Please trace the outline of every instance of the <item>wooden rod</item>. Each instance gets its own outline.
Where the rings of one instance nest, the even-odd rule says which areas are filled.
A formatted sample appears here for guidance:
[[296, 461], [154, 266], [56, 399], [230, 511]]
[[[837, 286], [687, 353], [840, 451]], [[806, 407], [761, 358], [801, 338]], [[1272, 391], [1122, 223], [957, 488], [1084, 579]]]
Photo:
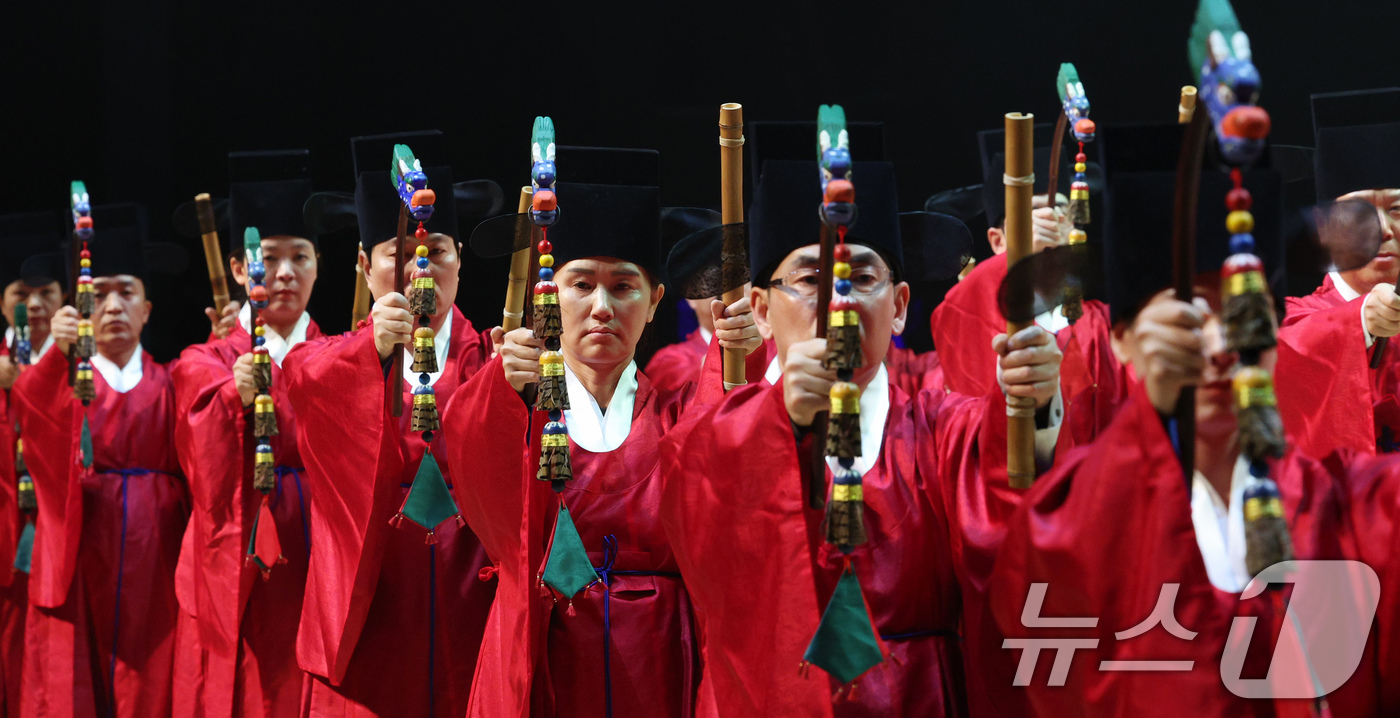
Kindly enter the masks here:
[[[742, 106], [736, 102], [721, 105], [719, 123], [720, 137], [722, 200], [721, 207], [722, 222], [725, 226], [742, 224], [744, 220], [743, 193], [743, 129]], [[745, 365], [745, 354], [742, 350], [724, 349], [723, 354], [723, 379], [725, 391], [746, 384]], [[727, 306], [744, 298], [744, 287], [742, 283], [723, 293], [721, 300]], [[731, 251], [723, 252], [725, 261], [733, 261], [732, 257], [737, 256], [734, 248], [725, 248]], [[724, 271], [723, 276], [729, 276], [735, 272]]]
[[[1034, 155], [1033, 132], [1034, 115], [1009, 112], [1005, 117], [1005, 147], [1006, 169], [1005, 187], [1007, 262], [1008, 269], [1032, 254], [1033, 159]], [[1029, 488], [1035, 477], [1034, 439], [1035, 401], [1029, 397], [1007, 396], [1008, 445], [1007, 468], [1010, 486], [1020, 489]], [[1007, 322], [1008, 337], [1030, 326], [1033, 322]], [[1029, 291], [1025, 298], [1030, 299]]]
[[[503, 311], [502, 329], [507, 332], [521, 328], [527, 291], [528, 275], [530, 271], [533, 247], [533, 240], [523, 248], [513, 251], [509, 273], [506, 299]], [[517, 213], [524, 214], [531, 209], [532, 203], [533, 187], [528, 185], [521, 187]]]

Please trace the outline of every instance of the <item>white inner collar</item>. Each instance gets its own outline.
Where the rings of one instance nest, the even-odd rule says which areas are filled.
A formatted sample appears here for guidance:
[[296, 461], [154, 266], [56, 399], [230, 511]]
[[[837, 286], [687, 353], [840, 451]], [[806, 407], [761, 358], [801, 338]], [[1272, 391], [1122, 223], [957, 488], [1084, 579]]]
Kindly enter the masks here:
[[[428, 386], [433, 386], [441, 376], [447, 360], [452, 329], [453, 316], [450, 311], [440, 330], [435, 334], [434, 341], [435, 352], [439, 371], [428, 374], [429, 378]], [[405, 380], [413, 386], [418, 386], [421, 372], [416, 372], [411, 369], [413, 362], [413, 347], [408, 343], [405, 347], [405, 360], [403, 364], [403, 375]]]
[[1332, 280], [1336, 290], [1346, 302], [1351, 302], [1362, 295], [1348, 284], [1338, 271], [1330, 271], [1329, 276]]
[[[861, 440], [861, 456], [854, 459], [853, 469], [862, 476], [877, 463], [882, 444], [885, 426], [890, 406], [890, 390], [886, 368], [882, 362], [875, 376], [861, 393], [859, 404]], [[833, 473], [840, 471], [839, 461], [834, 457], [826, 457], [827, 464]]]
[[[294, 326], [289, 337], [283, 337], [279, 334], [272, 327], [265, 325], [264, 346], [268, 349], [268, 353], [276, 365], [280, 367], [283, 359], [291, 348], [305, 340], [310, 321], [309, 313], [304, 311]], [[239, 324], [252, 336], [251, 315], [251, 305], [245, 302], [239, 313]]]
[[1039, 326], [1052, 334], [1057, 334], [1069, 326], [1069, 322], [1063, 311], [1063, 305], [1059, 305], [1050, 310], [1035, 317], [1035, 323]]
[[634, 361], [630, 362], [621, 375], [606, 412], [601, 409], [597, 401], [584, 387], [566, 361], [564, 367], [566, 383], [571, 409], [563, 411], [569, 437], [580, 447], [594, 453], [612, 452], [623, 444], [630, 434], [637, 387], [637, 369]]
[[108, 386], [119, 393], [126, 393], [137, 386], [143, 377], [143, 349], [139, 343], [125, 367], [119, 367], [113, 362], [99, 353], [95, 354], [90, 360], [93, 368], [101, 374]]
[[1251, 478], [1248, 461], [1242, 457], [1236, 463], [1232, 475], [1228, 507], [1210, 482], [1199, 471], [1193, 475], [1191, 504], [1192, 520], [1198, 545], [1211, 584], [1220, 590], [1231, 593], [1240, 593], [1251, 579], [1246, 566], [1245, 523], [1243, 513], [1243, 493]]

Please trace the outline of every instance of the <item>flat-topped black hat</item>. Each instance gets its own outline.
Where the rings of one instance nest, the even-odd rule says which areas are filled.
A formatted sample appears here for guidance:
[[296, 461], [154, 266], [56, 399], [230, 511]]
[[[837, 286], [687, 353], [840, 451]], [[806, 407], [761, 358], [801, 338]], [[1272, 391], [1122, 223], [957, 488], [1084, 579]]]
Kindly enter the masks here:
[[[149, 228], [147, 212], [144, 206], [128, 203], [97, 205], [92, 208], [93, 235], [86, 243], [91, 256], [92, 277], [124, 275], [133, 276], [148, 284], [155, 275], [179, 275], [187, 267], [189, 257], [184, 248], [174, 243], [149, 241]], [[73, 251], [76, 246], [71, 240], [65, 246], [65, 252], [31, 258], [25, 266], [51, 265], [58, 257], [67, 267], [72, 258], [66, 253]]]
[[1315, 149], [1314, 157], [1317, 198], [1321, 201], [1331, 200], [1354, 191], [1362, 190], [1400, 188], [1400, 88], [1385, 88], [1349, 92], [1318, 94], [1312, 96]]
[[[309, 228], [303, 218], [303, 207], [312, 193], [309, 151], [304, 149], [239, 151], [229, 153], [229, 197], [211, 199], [215, 223], [226, 253], [241, 252], [243, 243], [229, 238], [241, 238], [246, 227], [257, 227], [263, 237], [284, 236], [304, 238], [319, 246], [319, 234]], [[186, 237], [199, 237], [202, 233], [198, 220], [196, 203], [192, 200], [178, 206], [171, 219], [177, 232]]]
[[0, 216], [0, 292], [14, 282], [22, 280], [31, 287], [43, 286], [54, 281], [66, 286], [67, 274], [60, 256], [55, 262], [52, 258], [26, 265], [27, 261], [37, 256], [52, 255], [61, 248], [66, 236], [60, 215], [54, 212], [27, 212]]
[[[816, 122], [785, 122], [781, 123], [754, 123], [759, 141], [750, 153], [755, 171], [753, 202], [748, 213], [751, 277], [756, 286], [767, 286], [773, 269], [794, 250], [819, 242], [821, 226], [818, 210], [822, 197], [816, 150], [817, 129]], [[855, 188], [857, 216], [846, 240], [879, 250], [899, 278], [934, 279], [956, 275], [972, 246], [967, 227], [948, 215], [921, 212], [900, 214], [893, 165], [885, 161], [853, 161], [851, 178]], [[883, 155], [882, 125], [876, 123], [853, 123], [848, 125], [853, 158], [866, 157], [859, 143], [863, 134], [873, 146], [868, 153]]]
[[[498, 184], [489, 180], [473, 180], [454, 183], [445, 138], [439, 130], [356, 137], [351, 140], [356, 185], [354, 194], [323, 192], [312, 194], [302, 212], [308, 229], [319, 234], [358, 226], [362, 246], [367, 252], [376, 245], [396, 238], [400, 203], [398, 192], [391, 178], [394, 145], [406, 144], [419, 162], [428, 181], [427, 188], [437, 195], [432, 215], [424, 224], [425, 230], [462, 239], [461, 228], [500, 211], [504, 196]], [[409, 236], [416, 228], [418, 223], [410, 221]]]
[[[1099, 141], [1106, 167], [1104, 267], [1104, 282], [1113, 322], [1130, 321], [1151, 297], [1172, 285], [1172, 242], [1176, 172], [1183, 133], [1182, 125], [1100, 126]], [[1267, 278], [1281, 307], [1284, 284], [1284, 265], [1282, 177], [1273, 169], [1257, 168], [1243, 172], [1243, 184], [1253, 197], [1255, 254], [1263, 261]], [[1225, 259], [1230, 255], [1225, 196], [1233, 186], [1228, 173], [1209, 166], [1201, 174], [1197, 218], [1196, 264], [1198, 273], [1219, 272]]]
[[[567, 146], [557, 146], [555, 162], [559, 178], [554, 189], [558, 203], [558, 219], [547, 231], [557, 269], [572, 260], [590, 257], [609, 257], [637, 264], [659, 278], [664, 275], [662, 244], [662, 214], [659, 185], [659, 152], [654, 150]], [[522, 236], [528, 238], [528, 215], [503, 215], [482, 223], [472, 232], [470, 245], [473, 251], [483, 257], [499, 256], [519, 248]]]

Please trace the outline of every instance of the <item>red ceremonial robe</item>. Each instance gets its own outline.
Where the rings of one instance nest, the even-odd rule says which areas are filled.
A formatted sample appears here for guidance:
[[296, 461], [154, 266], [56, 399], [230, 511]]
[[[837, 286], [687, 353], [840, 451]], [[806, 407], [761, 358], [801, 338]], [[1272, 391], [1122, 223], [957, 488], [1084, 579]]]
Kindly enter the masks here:
[[890, 381], [910, 396], [915, 396], [925, 388], [937, 392], [946, 393], [944, 373], [937, 351], [929, 351], [917, 355], [913, 350], [895, 346], [893, 339], [886, 355], [885, 362]]
[[[25, 616], [27, 609], [28, 574], [13, 567], [19, 538], [26, 519], [18, 509], [17, 494], [15, 414], [9, 391], [0, 392], [0, 718], [18, 718], [20, 711]], [[0, 355], [9, 356], [9, 343], [0, 342]]]
[[647, 364], [645, 372], [655, 390], [665, 392], [677, 390], [688, 382], [693, 383], [700, 377], [702, 363], [708, 351], [709, 343], [704, 340], [701, 332], [698, 328], [687, 335], [683, 341], [663, 347], [654, 354]]
[[[282, 362], [311, 494], [312, 553], [297, 643], [298, 664], [311, 675], [307, 684], [312, 716], [439, 716], [458, 718], [465, 714], [482, 633], [496, 587], [477, 576], [488, 560], [473, 531], [450, 520], [436, 528], [437, 544], [425, 545], [425, 531], [407, 521], [398, 529], [389, 523], [403, 504], [425, 451], [421, 435], [410, 430], [412, 399], [408, 382], [399, 381], [406, 397], [403, 417], [392, 418], [384, 392], [385, 365], [380, 364], [369, 324], [348, 334], [298, 344]], [[434, 386], [439, 407], [445, 406], [455, 389], [481, 367], [491, 345], [454, 306], [448, 357]], [[432, 451], [449, 486], [454, 484], [454, 472], [443, 437], [437, 436]], [[469, 458], [464, 470], [476, 471], [475, 461]]]
[[1343, 300], [1330, 275], [1312, 295], [1286, 298], [1287, 311], [1280, 328], [1276, 380], [1279, 409], [1291, 442], [1307, 455], [1322, 456], [1340, 448], [1367, 453], [1396, 451], [1400, 437], [1400, 353], [1394, 340], [1388, 342], [1381, 368], [1369, 369], [1371, 349], [1367, 349], [1361, 320], [1363, 296], [1349, 302]]
[[[705, 669], [697, 713], [704, 716], [908, 716], [1025, 715], [1025, 703], [987, 677], [1008, 673], [988, 608], [986, 586], [999, 545], [1001, 524], [1012, 511], [1021, 492], [1010, 488], [1005, 473], [1006, 422], [1000, 393], [985, 401], [927, 390], [912, 398], [893, 385], [881, 449], [863, 478], [867, 543], [854, 550], [855, 568], [877, 629], [892, 657], [859, 679], [851, 697], [833, 701], [837, 683], [818, 670], [803, 678], [797, 670], [842, 570], [842, 554], [824, 541], [823, 512], [808, 509], [805, 498], [811, 437], [796, 443], [780, 384], [736, 388], [715, 408], [689, 416], [664, 442], [667, 479], [664, 508], [666, 529], [693, 600], [703, 635]], [[1072, 440], [1062, 428], [1057, 451], [1064, 451]]]
[[[1004, 599], [994, 603], [995, 619], [1007, 636], [1039, 639], [1064, 637], [1099, 640], [1096, 648], [1075, 650], [1065, 686], [1047, 686], [1052, 650], [1042, 650], [1030, 685], [1025, 689], [1040, 715], [1130, 716], [1307, 715], [1312, 702], [1247, 700], [1230, 693], [1223, 684], [1221, 658], [1234, 617], [1259, 618], [1240, 677], [1265, 677], [1283, 618], [1269, 593], [1247, 600], [1212, 586], [1196, 541], [1189, 493], [1162, 420], [1139, 388], [1118, 418], [1094, 445], [1074, 451], [1034, 485], [1009, 523], [991, 588]], [[1394, 552], [1400, 463], [1348, 455], [1317, 462], [1294, 450], [1270, 467], [1278, 486], [1298, 559], [1350, 559], [1365, 562], [1382, 577], [1381, 603], [1360, 665], [1350, 679], [1327, 698], [1333, 716], [1396, 715], [1400, 708], [1396, 655], [1397, 585], [1390, 557]], [[1175, 637], [1159, 626], [1120, 642], [1114, 634], [1139, 625], [1152, 614], [1165, 584], [1180, 584], [1172, 613], [1184, 628], [1198, 633], [1191, 641]], [[1097, 617], [1095, 628], [1026, 628], [1021, 621], [1031, 583], [1048, 583], [1039, 617]], [[1190, 670], [1141, 672], [1100, 670], [1100, 660], [1194, 661]]]
[[174, 390], [167, 369], [142, 353], [142, 380], [126, 394], [113, 391], [95, 369], [96, 398], [87, 410], [94, 454], [93, 467], [82, 468], [80, 440], [84, 411], [67, 384], [68, 361], [61, 352], [51, 351], [22, 375], [13, 392], [25, 441], [25, 459], [34, 482], [39, 510], [33, 553], [24, 668], [25, 716], [126, 716], [145, 718], [171, 715], [173, 661], [178, 610], [174, 584], [181, 539], [189, 519], [189, 497], [176, 455]]
[[[498, 357], [468, 383], [447, 409], [444, 427], [454, 462], [469, 461], [476, 469], [459, 487], [463, 512], [484, 541], [500, 586], [482, 647], [469, 715], [493, 718], [509, 716], [692, 716], [699, 669], [699, 649], [689, 599], [660, 521], [660, 441], [689, 404], [716, 400], [720, 384], [718, 342], [711, 345], [702, 390], [688, 384], [679, 392], [661, 393], [638, 371], [630, 432], [619, 448], [601, 454], [586, 450], [569, 440], [573, 478], [561, 494], [601, 580], [567, 601], [556, 601], [540, 583], [560, 499], [547, 483], [535, 479], [545, 412], [530, 410], [506, 380]], [[577, 409], [588, 397], [572, 397]]]
[[[190, 482], [193, 510], [187, 541], [180, 557], [180, 572], [189, 579], [192, 596], [181, 595], [188, 628], [183, 627], [175, 691], [177, 712], [192, 716], [289, 716], [300, 712], [304, 674], [296, 663], [295, 642], [305, 586], [310, 545], [310, 492], [296, 439], [296, 422], [283, 371], [273, 362], [271, 387], [279, 432], [271, 441], [279, 479], [269, 501], [286, 564], [274, 566], [267, 580], [258, 580], [259, 570], [245, 561], [254, 520], [264, 497], [252, 487], [254, 443], [250, 408], [245, 410], [233, 380], [232, 365], [251, 348], [251, 335], [238, 323], [227, 338], [187, 348], [172, 371], [180, 417], [176, 433], [182, 467]], [[316, 340], [322, 333], [313, 321], [306, 327], [306, 340]]]
[[[1007, 273], [1007, 256], [1001, 253], [981, 263], [950, 291], [930, 316], [935, 349], [939, 354], [947, 390], [970, 396], [984, 396], [996, 388], [996, 356], [991, 347], [993, 338], [1007, 328], [997, 300], [999, 288]], [[1066, 420], [1074, 423], [1073, 432], [1095, 434], [1110, 423], [1119, 406], [1126, 400], [1131, 382], [1126, 369], [1113, 354], [1110, 344], [1112, 325], [1108, 306], [1098, 301], [1083, 301], [1083, 315], [1073, 326], [1060, 330], [1056, 336], [1058, 345], [1064, 354], [1061, 370], [1061, 389], [1066, 411]]]

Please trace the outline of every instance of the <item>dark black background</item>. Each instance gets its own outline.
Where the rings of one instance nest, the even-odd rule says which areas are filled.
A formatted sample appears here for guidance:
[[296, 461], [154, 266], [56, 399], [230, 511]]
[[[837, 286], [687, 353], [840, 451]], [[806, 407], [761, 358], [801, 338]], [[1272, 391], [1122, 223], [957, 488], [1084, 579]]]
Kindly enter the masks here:
[[[209, 288], [197, 240], [177, 239], [167, 220], [173, 207], [201, 191], [225, 192], [228, 150], [310, 147], [318, 189], [351, 188], [349, 141], [351, 135], [430, 128], [447, 132], [457, 179], [488, 176], [505, 187], [509, 204], [528, 177], [528, 137], [535, 114], [553, 115], [561, 143], [657, 148], [662, 151], [663, 201], [673, 205], [718, 205], [717, 113], [722, 101], [743, 102], [746, 120], [814, 118], [818, 103], [841, 102], [852, 120], [885, 120], [888, 154], [898, 165], [903, 208], [916, 210], [932, 192], [981, 181], [974, 131], [999, 125], [1005, 111], [1028, 111], [1050, 119], [1058, 110], [1053, 81], [1060, 61], [1076, 62], [1099, 122], [1173, 120], [1179, 86], [1192, 80], [1185, 53], [1194, 2], [861, 2], [836, 3], [410, 2], [187, 2], [147, 0], [140, 2], [11, 2], [0, 25], [0, 134], [5, 180], [0, 212], [67, 208], [67, 182], [83, 178], [96, 201], [139, 201], [150, 207], [156, 237], [184, 242], [193, 256], [185, 278], [151, 288], [157, 308], [147, 348], [164, 361], [205, 336]], [[1264, 80], [1261, 103], [1273, 114], [1275, 142], [1310, 145], [1309, 93], [1398, 84], [1395, 40], [1400, 31], [1400, 2], [1251, 0], [1234, 3]], [[312, 312], [327, 331], [343, 331], [349, 322], [354, 237], [327, 237]], [[498, 322], [506, 262], [466, 261], [458, 304], [479, 327]], [[669, 315], [657, 334], [675, 330]]]

